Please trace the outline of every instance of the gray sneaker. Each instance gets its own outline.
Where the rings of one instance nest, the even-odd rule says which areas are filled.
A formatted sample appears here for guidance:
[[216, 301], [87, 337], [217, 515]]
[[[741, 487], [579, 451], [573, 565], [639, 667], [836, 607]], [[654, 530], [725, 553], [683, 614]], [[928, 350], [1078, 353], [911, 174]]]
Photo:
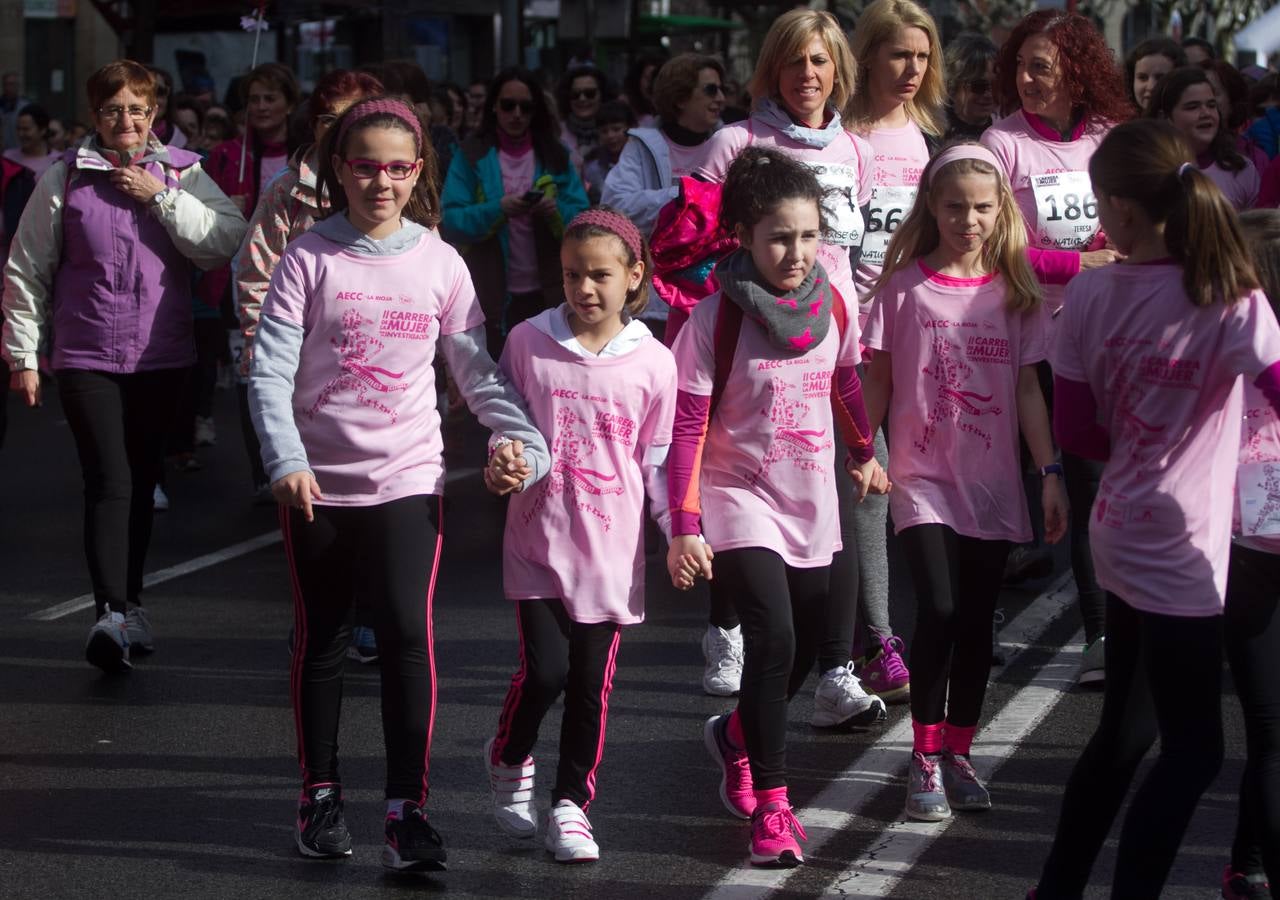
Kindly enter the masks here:
[[992, 805], [989, 792], [978, 778], [967, 756], [944, 751], [942, 758], [942, 776], [946, 797], [952, 809], [975, 811], [989, 810]]
[[1102, 687], [1105, 682], [1105, 635], [1096, 639], [1085, 648], [1076, 681], [1079, 686], [1093, 686]]
[[154, 647], [151, 627], [144, 608], [140, 607], [134, 607], [125, 614], [124, 622], [130, 646], [131, 653], [150, 653], [154, 651]]
[[908, 787], [905, 813], [909, 818], [929, 822], [942, 821], [950, 817], [951, 811], [942, 781], [942, 757], [938, 754], [924, 754], [917, 751], [912, 754], [908, 772]]
[[106, 672], [112, 673], [129, 671], [132, 667], [130, 660], [130, 644], [123, 615], [108, 611], [91, 627], [86, 644], [85, 652], [87, 661]]

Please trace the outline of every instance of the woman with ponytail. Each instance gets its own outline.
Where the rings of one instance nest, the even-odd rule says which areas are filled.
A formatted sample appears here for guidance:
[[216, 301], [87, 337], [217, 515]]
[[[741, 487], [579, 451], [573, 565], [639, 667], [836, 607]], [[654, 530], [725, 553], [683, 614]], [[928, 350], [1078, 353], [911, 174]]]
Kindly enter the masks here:
[[1100, 723], [1069, 779], [1054, 843], [1033, 898], [1079, 898], [1145, 752], [1160, 738], [1160, 754], [1131, 802], [1120, 837], [1111, 896], [1135, 900], [1159, 897], [1189, 820], [1222, 761], [1221, 690], [1222, 622], [1230, 543], [1233, 475], [1236, 471], [1242, 406], [1239, 376], [1245, 376], [1273, 408], [1280, 408], [1280, 327], [1261, 290], [1233, 211], [1213, 181], [1196, 166], [1184, 138], [1170, 124], [1143, 119], [1117, 127], [1102, 141], [1089, 166], [1102, 226], [1126, 261], [1073, 279], [1051, 353], [1055, 375], [1054, 431], [1062, 450], [1105, 462], [1089, 528], [1098, 581], [1106, 592], [1106, 691]]

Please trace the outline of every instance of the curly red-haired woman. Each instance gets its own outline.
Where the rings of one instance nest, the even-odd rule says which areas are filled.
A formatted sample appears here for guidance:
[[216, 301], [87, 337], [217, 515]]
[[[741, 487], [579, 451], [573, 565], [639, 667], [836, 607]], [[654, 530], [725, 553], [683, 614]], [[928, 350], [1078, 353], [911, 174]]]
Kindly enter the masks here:
[[[1041, 9], [1026, 16], [1014, 30], [996, 60], [997, 95], [1002, 98], [1006, 117], [995, 123], [981, 138], [1005, 167], [1028, 227], [1030, 246], [1042, 250], [1067, 252], [1057, 260], [1068, 274], [1113, 261], [1114, 253], [1101, 249], [1105, 241], [1099, 230], [1097, 212], [1087, 172], [1089, 159], [1109, 128], [1134, 114], [1125, 90], [1123, 73], [1098, 29], [1081, 15]], [[1064, 287], [1051, 285], [1045, 289], [1046, 300], [1051, 310], [1060, 306]]]

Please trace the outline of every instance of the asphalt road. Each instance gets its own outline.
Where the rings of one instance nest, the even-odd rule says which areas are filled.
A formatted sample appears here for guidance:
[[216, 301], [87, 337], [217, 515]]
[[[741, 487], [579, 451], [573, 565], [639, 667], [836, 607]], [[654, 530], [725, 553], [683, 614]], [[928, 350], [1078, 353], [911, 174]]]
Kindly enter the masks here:
[[[293, 847], [291, 830], [298, 783], [287, 683], [290, 604], [283, 551], [277, 542], [153, 586], [145, 594], [158, 650], [126, 677], [104, 677], [83, 661], [83, 641], [93, 613], [84, 610], [50, 620], [31, 618], [90, 590], [80, 546], [80, 480], [71, 438], [51, 390], [45, 408], [26, 412], [10, 402], [11, 427], [0, 464], [0, 897], [288, 898], [413, 896], [567, 898], [821, 897], [1021, 898], [1038, 873], [1053, 831], [1062, 786], [1099, 713], [1100, 695], [1071, 689], [1078, 623], [1070, 604], [1070, 588], [1047, 594], [1055, 579], [1004, 594], [1008, 638], [1033, 637], [1008, 667], [995, 670], [974, 758], [981, 770], [1003, 760], [992, 781], [993, 812], [958, 816], [945, 828], [901, 825], [902, 767], [910, 745], [904, 707], [894, 707], [885, 726], [854, 735], [819, 734], [808, 728], [813, 682], [793, 704], [789, 737], [791, 797], [810, 836], [807, 865], [785, 877], [746, 870], [747, 826], [724, 814], [717, 795], [717, 775], [701, 744], [701, 722], [729, 705], [701, 693], [699, 639], [705, 618], [705, 595], [670, 591], [656, 556], [650, 559], [648, 622], [624, 633], [598, 798], [591, 813], [603, 859], [588, 866], [560, 867], [537, 845], [521, 845], [500, 835], [489, 817], [481, 748], [493, 731], [515, 660], [514, 618], [500, 592], [502, 508], [465, 469], [481, 464], [483, 433], [465, 418], [446, 423], [447, 460], [453, 473], [436, 610], [439, 700], [431, 765], [430, 815], [451, 848], [449, 872], [401, 879], [381, 869], [382, 755], [376, 666], [348, 668], [341, 739], [348, 821], [357, 846], [350, 861], [303, 861]], [[202, 472], [167, 474], [172, 511], [159, 516], [147, 571], [161, 571], [274, 532], [275, 511], [250, 506], [248, 475], [231, 393], [217, 393], [218, 445], [201, 451]], [[1227, 762], [1201, 804], [1164, 897], [1215, 898], [1234, 827], [1235, 797], [1245, 751], [1235, 696], [1226, 697]], [[894, 629], [909, 637], [913, 608], [909, 578], [894, 559]], [[536, 755], [543, 773], [553, 772], [559, 712], [550, 714]], [[1106, 897], [1115, 835], [1096, 870], [1089, 897]]]

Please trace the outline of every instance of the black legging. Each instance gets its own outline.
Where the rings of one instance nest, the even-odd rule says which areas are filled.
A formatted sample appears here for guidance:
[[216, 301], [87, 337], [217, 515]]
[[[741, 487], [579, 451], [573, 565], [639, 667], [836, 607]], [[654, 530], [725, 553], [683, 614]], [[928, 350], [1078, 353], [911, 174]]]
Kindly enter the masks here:
[[775, 551], [755, 547], [721, 551], [714, 558], [715, 576], [709, 584], [713, 595], [728, 596], [741, 620], [745, 654], [738, 708], [755, 789], [760, 790], [782, 787], [786, 782], [785, 740], [788, 702], [798, 691], [813, 666], [821, 637], [829, 584], [829, 567], [798, 568], [787, 565]]
[[533, 599], [515, 601], [520, 639], [520, 667], [513, 677], [504, 704], [493, 749], [505, 765], [516, 766], [532, 753], [543, 718], [562, 692], [565, 697], [561, 726], [556, 780], [551, 796], [553, 804], [567, 798], [586, 811], [595, 795], [596, 773], [602, 760], [607, 721], [608, 699], [612, 689], [621, 627], [613, 622], [583, 623], [572, 621], [559, 599]]
[[992, 660], [992, 623], [1005, 563], [1012, 545], [1008, 541], [979, 539], [960, 535], [944, 524], [927, 524], [904, 528], [898, 536], [914, 581], [917, 603], [916, 627], [911, 645], [911, 712], [914, 720], [923, 724], [949, 723], [965, 727], [978, 725]]
[[97, 617], [108, 611], [126, 613], [128, 604], [139, 604], [145, 560], [152, 530], [154, 488], [162, 471], [165, 438], [176, 413], [187, 370], [171, 369], [125, 374], [66, 369], [56, 372], [61, 405], [75, 441], [84, 481], [83, 541], [95, 599]]
[[1111, 897], [1117, 900], [1154, 900], [1159, 897], [1187, 826], [1202, 794], [1217, 774], [1224, 754], [1221, 715], [1222, 617], [1181, 617], [1138, 611], [1113, 594], [1106, 595], [1106, 681], [1100, 724], [1073, 769], [1065, 791], [1055, 839], [1039, 881], [1038, 900], [1080, 899], [1098, 853], [1125, 798], [1138, 765], [1159, 736], [1161, 753], [1132, 800], [1121, 831]]
[[386, 755], [386, 797], [424, 804], [428, 793], [430, 738], [436, 704], [432, 606], [440, 549], [441, 497], [420, 494], [372, 506], [315, 506], [313, 522], [307, 523], [299, 509], [281, 508], [281, 524], [293, 579], [296, 638], [291, 670], [291, 691], [304, 786], [340, 782], [337, 743], [346, 653], [350, 637], [349, 611], [353, 602], [370, 612], [381, 661], [381, 709]]
[[1091, 644], [1105, 632], [1106, 593], [1097, 582], [1090, 546], [1089, 525], [1093, 505], [1097, 495], [1104, 463], [1085, 459], [1066, 452], [1062, 456], [1065, 486], [1070, 506], [1070, 557], [1072, 570], [1078, 593], [1078, 605], [1085, 631], [1086, 643]]
[[1280, 554], [1266, 553], [1236, 545], [1232, 547], [1224, 619], [1225, 646], [1237, 693], [1244, 712], [1248, 754], [1239, 794], [1240, 810], [1237, 832], [1232, 851], [1232, 870], [1252, 875], [1264, 871], [1272, 885], [1280, 885]]
[[[838, 462], [835, 473], [842, 549], [834, 555], [830, 568], [829, 588], [824, 613], [824, 620], [818, 647], [818, 671], [822, 673], [844, 665], [849, 661], [853, 647], [859, 604], [859, 559], [855, 511], [858, 504], [857, 486], [842, 464]], [[838, 452], [841, 459], [845, 453], [842, 447]]]

